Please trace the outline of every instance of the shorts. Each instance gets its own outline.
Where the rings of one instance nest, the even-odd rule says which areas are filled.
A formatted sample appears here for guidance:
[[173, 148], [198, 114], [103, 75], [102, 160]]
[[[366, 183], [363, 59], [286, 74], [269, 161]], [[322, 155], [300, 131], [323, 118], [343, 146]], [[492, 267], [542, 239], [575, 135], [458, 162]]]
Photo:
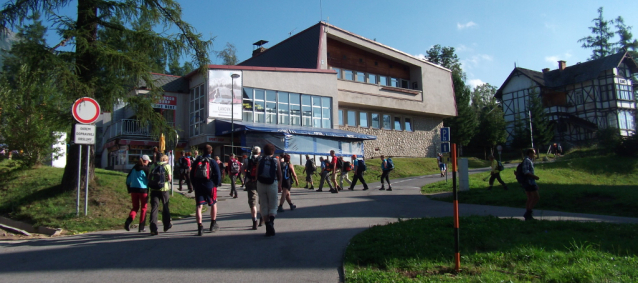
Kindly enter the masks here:
[[440, 163], [439, 166], [440, 170], [446, 170], [446, 168], [445, 163]]
[[527, 192], [533, 192], [538, 191], [538, 187], [536, 183], [532, 184], [529, 182], [524, 182], [522, 185], [523, 189]]
[[252, 181], [248, 181], [247, 183], [246, 181], [246, 186], [248, 197], [248, 204], [251, 208], [256, 206], [258, 194], [257, 193], [257, 182]]
[[284, 179], [282, 182], [282, 189], [285, 189], [290, 190], [292, 186], [292, 182], [291, 178], [287, 179]]
[[217, 187], [209, 188], [201, 186], [195, 186], [194, 191], [195, 191], [195, 195], [196, 205], [202, 205], [207, 204], [208, 206], [212, 206], [212, 205], [217, 203]]

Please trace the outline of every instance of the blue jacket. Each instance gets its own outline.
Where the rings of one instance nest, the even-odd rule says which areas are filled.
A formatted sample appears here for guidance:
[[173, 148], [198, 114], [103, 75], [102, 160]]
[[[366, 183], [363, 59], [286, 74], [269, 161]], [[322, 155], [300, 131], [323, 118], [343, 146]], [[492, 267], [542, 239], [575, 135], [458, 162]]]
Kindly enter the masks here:
[[127, 176], [126, 183], [129, 193], [146, 193], [148, 188], [148, 184], [149, 166], [135, 165], [131, 170]]

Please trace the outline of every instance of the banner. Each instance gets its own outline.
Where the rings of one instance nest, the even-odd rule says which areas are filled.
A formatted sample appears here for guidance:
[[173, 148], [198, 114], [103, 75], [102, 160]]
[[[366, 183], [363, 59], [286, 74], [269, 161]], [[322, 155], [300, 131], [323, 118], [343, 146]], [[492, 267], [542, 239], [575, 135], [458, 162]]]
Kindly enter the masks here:
[[[215, 70], [209, 70], [208, 85], [209, 118], [218, 118], [231, 119], [232, 115], [234, 115], [234, 120], [242, 121], [242, 78], [242, 71]], [[238, 78], [232, 79], [231, 75], [238, 74]]]

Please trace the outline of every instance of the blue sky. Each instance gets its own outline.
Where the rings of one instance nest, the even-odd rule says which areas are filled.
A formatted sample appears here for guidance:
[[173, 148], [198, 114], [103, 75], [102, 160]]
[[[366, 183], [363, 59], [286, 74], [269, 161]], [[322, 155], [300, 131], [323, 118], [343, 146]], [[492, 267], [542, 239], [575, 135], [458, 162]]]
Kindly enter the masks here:
[[[515, 65], [538, 71], [544, 68], [557, 69], [557, 60], [566, 60], [568, 66], [586, 61], [592, 51], [583, 49], [577, 40], [590, 34], [589, 29], [600, 5], [604, 7], [604, 17], [609, 20], [622, 15], [627, 25], [634, 27], [634, 38], [638, 37], [638, 17], [632, 17], [638, 10], [638, 1], [607, 0], [603, 1], [576, 0], [562, 1], [518, 1], [488, 0], [484, 1], [380, 0], [355, 1], [351, 0], [244, 0], [230, 1], [208, 0], [204, 1], [182, 0], [183, 17], [206, 37], [215, 37], [213, 50], [222, 50], [228, 41], [236, 46], [238, 59], [242, 61], [250, 57], [253, 43], [261, 39], [269, 41], [269, 47], [322, 20], [349, 31], [417, 56], [424, 54], [435, 44], [454, 47], [463, 64], [468, 84], [475, 85], [485, 82], [500, 87]], [[212, 55], [213, 64], [222, 61]]]

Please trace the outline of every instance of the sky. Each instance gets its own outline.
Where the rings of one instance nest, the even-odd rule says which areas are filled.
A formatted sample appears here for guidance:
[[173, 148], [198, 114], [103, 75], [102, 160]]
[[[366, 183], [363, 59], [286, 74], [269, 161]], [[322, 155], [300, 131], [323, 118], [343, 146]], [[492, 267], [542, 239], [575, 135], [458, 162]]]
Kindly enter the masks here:
[[[333, 25], [421, 58], [435, 44], [454, 47], [467, 77], [467, 83], [473, 86], [485, 83], [500, 87], [515, 66], [540, 71], [544, 68], [557, 69], [557, 60], [565, 60], [568, 66], [587, 61], [591, 54], [591, 49], [583, 49], [578, 40], [591, 34], [589, 29], [594, 18], [598, 16], [597, 9], [603, 5], [605, 19], [610, 20], [622, 15], [626, 25], [634, 27], [634, 38], [638, 37], [638, 1], [607, 0], [603, 1], [578, 0], [528, 1], [485, 0], [481, 1], [459, 0], [441, 1], [425, 0], [268, 0], [204, 1], [181, 0], [183, 18], [206, 38], [214, 38], [213, 50], [218, 51], [223, 49], [228, 41], [237, 47], [237, 56], [240, 62], [249, 58], [253, 49], [252, 43], [262, 39], [268, 41], [267, 48], [323, 20]], [[51, 44], [57, 44], [58, 39], [52, 34], [48, 40]], [[212, 63], [220, 64], [222, 60], [211, 54]], [[76, 6], [66, 8], [72, 13]]]

